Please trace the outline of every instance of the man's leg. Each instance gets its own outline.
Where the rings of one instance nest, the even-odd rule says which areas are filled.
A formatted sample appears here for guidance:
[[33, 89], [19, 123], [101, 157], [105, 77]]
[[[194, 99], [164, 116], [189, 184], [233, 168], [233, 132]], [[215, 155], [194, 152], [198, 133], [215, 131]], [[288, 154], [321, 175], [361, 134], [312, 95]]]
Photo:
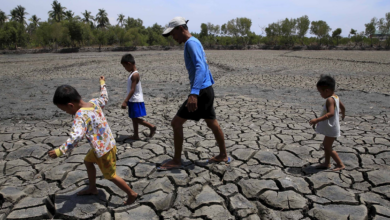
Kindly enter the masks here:
[[183, 142], [184, 137], [183, 136], [183, 125], [187, 120], [176, 115], [171, 122], [171, 125], [173, 129], [174, 135], [174, 146], [175, 150], [173, 159], [170, 161], [162, 165], [161, 168], [167, 168], [176, 167], [181, 165], [181, 157]]
[[211, 160], [218, 162], [221, 161], [225, 161], [225, 163], [228, 159], [225, 143], [224, 139], [224, 135], [221, 128], [220, 127], [218, 121], [215, 119], [205, 119], [207, 125], [212, 131], [214, 135], [219, 147], [220, 153], [219, 155], [210, 159]]
[[84, 163], [87, 169], [87, 172], [89, 181], [89, 185], [88, 189], [78, 192], [77, 195], [85, 195], [98, 194], [98, 192], [96, 186], [96, 170], [94, 164], [95, 163], [84, 161]]

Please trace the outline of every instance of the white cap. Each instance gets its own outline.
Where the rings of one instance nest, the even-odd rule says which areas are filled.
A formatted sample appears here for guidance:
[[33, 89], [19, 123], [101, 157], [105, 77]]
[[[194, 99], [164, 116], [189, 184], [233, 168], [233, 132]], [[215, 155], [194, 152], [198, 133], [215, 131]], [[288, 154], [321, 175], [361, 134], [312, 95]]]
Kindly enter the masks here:
[[186, 24], [187, 24], [188, 20], [186, 22], [185, 18], [181, 17], [176, 17], [174, 18], [170, 21], [168, 26], [164, 31], [162, 35], [165, 37], [169, 36], [171, 31], [176, 27], [179, 26]]

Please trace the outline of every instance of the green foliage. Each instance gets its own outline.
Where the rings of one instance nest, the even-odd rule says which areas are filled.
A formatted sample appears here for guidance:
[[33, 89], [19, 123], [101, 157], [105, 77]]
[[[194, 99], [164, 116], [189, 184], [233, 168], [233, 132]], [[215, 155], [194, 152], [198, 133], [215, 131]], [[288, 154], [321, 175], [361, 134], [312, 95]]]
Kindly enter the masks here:
[[107, 12], [103, 9], [99, 9], [99, 12], [96, 14], [95, 19], [96, 17], [95, 21], [97, 22], [97, 28], [105, 28], [110, 25]]
[[325, 21], [320, 20], [318, 21], [313, 21], [311, 22], [310, 33], [316, 35], [320, 40], [320, 46], [321, 44], [321, 40], [329, 35], [328, 33], [332, 30], [331, 29]]
[[335, 38], [337, 40], [337, 44], [338, 46], [338, 42], [341, 37], [340, 34], [341, 36], [342, 30], [341, 28], [337, 28], [336, 30], [332, 32], [332, 38]]
[[1, 10], [0, 11], [0, 27], [8, 20], [8, 16]]
[[125, 36], [127, 40], [125, 46], [146, 46], [147, 44], [147, 37], [139, 33], [139, 28], [132, 28], [128, 29]]
[[297, 21], [294, 19], [287, 19], [286, 17], [286, 19], [280, 22], [281, 32], [283, 44], [289, 45], [293, 45], [294, 43], [293, 35], [294, 36], [296, 32], [296, 27]]
[[102, 29], [97, 29], [94, 34], [96, 37], [96, 42], [97, 42], [99, 46], [99, 51], [101, 47], [101, 46], [106, 44], [107, 43], [106, 30]]
[[65, 13], [66, 7], [62, 7], [60, 3], [56, 0], [54, 0], [52, 4], [51, 3], [52, 8], [53, 9], [48, 12], [50, 18], [54, 21], [58, 22], [62, 21], [65, 15]]
[[370, 22], [366, 24], [365, 25], [366, 29], [365, 30], [365, 34], [366, 36], [370, 36], [374, 34], [375, 34], [376, 28], [377, 20], [374, 16], [374, 18], [372, 18]]
[[91, 15], [91, 12], [88, 12], [86, 9], [84, 13], [82, 13], [83, 17], [82, 19], [81, 17], [81, 21], [85, 23], [89, 24], [89, 25], [92, 29], [94, 26], [93, 19], [94, 21], [94, 16]]
[[376, 18], [374, 18], [376, 17], [372, 18], [370, 22], [366, 24], [365, 25], [366, 29], [365, 27], [365, 35], [369, 37], [370, 39], [371, 37], [371, 47], [373, 46], [372, 37], [372, 35], [374, 35], [376, 31], [376, 26], [377, 22], [378, 22]]
[[11, 15], [10, 13], [11, 19], [11, 21], [15, 21], [20, 23], [24, 25], [28, 23], [26, 23], [26, 17], [24, 16], [28, 15], [25, 8], [23, 6], [19, 5], [17, 7], [11, 10]]
[[278, 43], [279, 37], [280, 35], [281, 37], [281, 29], [280, 22], [275, 22], [277, 23], [273, 23], [269, 24], [267, 28], [265, 28], [266, 35], [269, 40], [268, 42], [271, 44], [276, 45]]
[[71, 20], [67, 23], [67, 26], [69, 31], [69, 35], [72, 42], [72, 45], [76, 46], [76, 43], [80, 43], [78, 44], [80, 45], [83, 39], [83, 32], [81, 23], [77, 21]]
[[[383, 18], [379, 19], [377, 23], [378, 29], [382, 36], [388, 35], [390, 31], [390, 12], [385, 14], [385, 18]], [[389, 35], [385, 41], [386, 48], [390, 46], [390, 39]]]
[[297, 24], [296, 25], [297, 36], [299, 40], [300, 38], [300, 40], [303, 45], [303, 39], [307, 33], [308, 29], [309, 31], [310, 21], [307, 15], [305, 15], [301, 17], [296, 19]]
[[201, 30], [199, 36], [199, 38], [203, 39], [203, 38], [208, 36], [208, 29], [207, 24], [203, 23], [201, 25]]
[[128, 17], [125, 21], [125, 25], [126, 29], [137, 28], [142, 29], [146, 28], [143, 26], [143, 22], [142, 20], [138, 18], [139, 19], [133, 19], [135, 18]]
[[350, 35], [356, 35], [357, 31], [358, 30], [352, 29], [351, 28]]
[[[166, 38], [161, 35], [165, 27], [156, 23], [149, 27], [145, 27], [142, 20], [138, 18], [127, 17], [123, 14], [118, 15], [116, 25], [110, 26], [107, 12], [100, 8], [95, 17], [91, 15], [92, 13], [86, 10], [79, 16], [62, 6], [57, 0], [53, 0], [48, 21], [42, 22], [36, 15], [32, 15], [27, 26], [26, 19], [27, 12], [25, 8], [19, 5], [10, 11], [9, 20], [7, 15], [0, 9], [0, 48], [14, 48], [22, 46], [30, 47], [48, 47], [53, 48], [75, 46], [88, 46], [99, 45], [99, 49], [103, 45], [126, 46], [142, 46], [153, 45], [172, 46], [178, 44], [170, 37]], [[337, 28], [329, 37], [331, 29], [325, 21], [310, 21], [307, 15], [297, 18], [288, 18], [269, 24], [264, 29], [266, 36], [261, 36], [251, 31], [252, 21], [248, 18], [243, 17], [230, 20], [221, 26], [210, 23], [202, 23], [200, 33], [190, 33], [206, 45], [210, 46], [217, 45], [233, 45], [264, 44], [293, 46], [297, 44], [308, 45], [317, 44], [318, 38], [320, 44], [333, 45], [340, 43], [346, 45], [353, 41], [357, 45], [380, 44], [390, 46], [390, 39], [366, 38], [375, 34], [376, 30], [384, 36], [388, 34], [390, 29], [390, 13], [387, 13], [384, 18], [379, 19], [373, 18], [366, 26], [365, 32], [358, 32], [352, 28], [350, 33], [352, 38], [341, 38], [341, 28]], [[305, 37], [310, 25], [310, 33], [318, 37]]]
[[233, 19], [227, 22], [226, 26], [224, 27], [223, 28], [222, 32], [233, 37], [234, 38], [241, 38], [242, 42], [244, 46], [247, 45], [248, 41], [249, 40], [248, 35], [250, 32], [250, 30], [252, 23], [251, 19], [243, 17], [241, 18], [239, 18]]
[[167, 39], [170, 39], [162, 36], [163, 31], [163, 27], [161, 26], [156, 23], [151, 27], [146, 28], [148, 40], [147, 38], [147, 44], [151, 46], [154, 45], [160, 45], [164, 46], [168, 45], [168, 43]]
[[24, 25], [16, 21], [9, 21], [11, 22], [6, 22], [3, 26], [1, 30], [0, 39], [2, 49], [3, 48], [15, 48], [15, 49], [19, 46], [25, 46], [28, 35], [25, 31], [25, 29]]
[[123, 27], [123, 23], [125, 18], [125, 15], [121, 14], [119, 14], [118, 17], [117, 22], [118, 20], [118, 26], [120, 24], [121, 27]]

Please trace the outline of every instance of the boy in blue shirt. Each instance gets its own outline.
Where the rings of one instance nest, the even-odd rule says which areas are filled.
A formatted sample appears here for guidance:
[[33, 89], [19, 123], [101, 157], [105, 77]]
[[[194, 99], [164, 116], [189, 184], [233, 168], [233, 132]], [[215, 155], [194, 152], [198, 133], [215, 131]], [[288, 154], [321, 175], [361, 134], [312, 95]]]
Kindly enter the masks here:
[[164, 37], [172, 36], [174, 40], [180, 44], [184, 42], [185, 46], [184, 52], [185, 64], [188, 71], [191, 88], [190, 94], [177, 113], [171, 122], [174, 133], [174, 143], [175, 151], [173, 159], [157, 169], [162, 170], [167, 170], [181, 167], [181, 156], [183, 141], [183, 124], [188, 120], [192, 120], [199, 121], [200, 119], [204, 119], [207, 125], [212, 131], [218, 144], [220, 150], [220, 154], [208, 160], [208, 162], [225, 162], [229, 163], [231, 159], [227, 155], [223, 133], [216, 119], [216, 116], [213, 105], [214, 99], [214, 91], [212, 87], [214, 81], [208, 66], [205, 53], [199, 40], [192, 36], [188, 30], [187, 21], [182, 17], [176, 17], [171, 20], [168, 27], [163, 33]]

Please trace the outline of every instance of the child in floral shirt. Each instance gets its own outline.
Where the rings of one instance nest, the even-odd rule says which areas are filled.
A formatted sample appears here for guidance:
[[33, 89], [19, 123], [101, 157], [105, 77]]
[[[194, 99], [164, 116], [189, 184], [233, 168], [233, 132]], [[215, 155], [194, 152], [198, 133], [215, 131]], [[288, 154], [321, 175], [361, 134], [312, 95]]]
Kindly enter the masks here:
[[101, 94], [99, 98], [90, 100], [89, 102], [84, 102], [81, 97], [75, 89], [68, 85], [63, 85], [57, 88], [52, 102], [59, 108], [67, 113], [75, 116], [70, 136], [66, 142], [57, 149], [48, 152], [50, 157], [55, 158], [71, 151], [85, 136], [92, 148], [85, 157], [84, 162], [86, 166], [89, 180], [89, 188], [78, 193], [78, 195], [89, 195], [98, 193], [96, 186], [96, 171], [94, 163], [98, 165], [103, 174], [104, 178], [108, 179], [114, 183], [121, 189], [127, 193], [128, 198], [125, 204], [130, 204], [134, 202], [138, 194], [131, 189], [122, 178], [116, 175], [116, 143], [106, 119], [102, 110], [108, 101], [108, 96], [105, 84], [105, 80], [103, 76], [100, 77], [101, 90]]

